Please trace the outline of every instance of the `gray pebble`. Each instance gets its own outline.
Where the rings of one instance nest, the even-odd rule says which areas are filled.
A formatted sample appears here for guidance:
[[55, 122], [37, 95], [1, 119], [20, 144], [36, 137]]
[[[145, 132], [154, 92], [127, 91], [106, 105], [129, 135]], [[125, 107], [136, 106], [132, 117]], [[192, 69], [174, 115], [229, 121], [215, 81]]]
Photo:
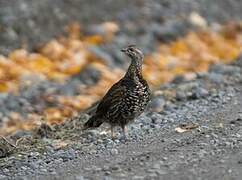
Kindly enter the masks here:
[[161, 112], [163, 110], [165, 103], [165, 101], [163, 97], [157, 97], [153, 98], [151, 102], [150, 102], [148, 106], [148, 110], [152, 112]]
[[110, 150], [112, 151], [110, 151], [112, 155], [117, 155], [118, 154], [118, 150], [114, 148], [112, 149]]
[[212, 72], [211, 74], [210, 72], [208, 77], [211, 82], [219, 84], [222, 83], [224, 78], [223, 75]]

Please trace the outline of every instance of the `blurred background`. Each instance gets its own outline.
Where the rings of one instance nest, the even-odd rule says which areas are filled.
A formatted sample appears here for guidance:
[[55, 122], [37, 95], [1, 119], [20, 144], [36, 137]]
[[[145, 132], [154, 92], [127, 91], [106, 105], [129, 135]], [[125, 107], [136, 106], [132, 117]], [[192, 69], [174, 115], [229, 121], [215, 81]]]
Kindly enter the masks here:
[[109, 0], [91, 0], [87, 1], [81, 0], [0, 0], [0, 135], [10, 134], [19, 129], [30, 129], [40, 124], [43, 119], [49, 124], [60, 123], [86, 109], [99, 100], [115, 81], [121, 78], [129, 64], [129, 60], [120, 52], [121, 48], [134, 43], [145, 53], [144, 75], [153, 90], [159, 89], [162, 84], [172, 81], [178, 77], [184, 76], [189, 79], [193, 78], [196, 73], [206, 72], [212, 64], [233, 62], [240, 54], [242, 50], [242, 3], [238, 0], [202, 0], [198, 1], [192, 0]]

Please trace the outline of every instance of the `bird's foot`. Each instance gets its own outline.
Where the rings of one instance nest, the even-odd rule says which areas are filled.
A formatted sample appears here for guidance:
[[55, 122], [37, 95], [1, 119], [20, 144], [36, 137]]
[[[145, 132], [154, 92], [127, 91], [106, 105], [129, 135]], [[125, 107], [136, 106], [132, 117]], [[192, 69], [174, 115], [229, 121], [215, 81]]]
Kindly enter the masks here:
[[127, 135], [127, 127], [125, 126], [123, 127], [122, 128], [122, 135], [120, 139], [121, 142], [126, 142], [128, 140]]
[[119, 140], [121, 141], [119, 142], [126, 142], [128, 139], [126, 135], [122, 135]]

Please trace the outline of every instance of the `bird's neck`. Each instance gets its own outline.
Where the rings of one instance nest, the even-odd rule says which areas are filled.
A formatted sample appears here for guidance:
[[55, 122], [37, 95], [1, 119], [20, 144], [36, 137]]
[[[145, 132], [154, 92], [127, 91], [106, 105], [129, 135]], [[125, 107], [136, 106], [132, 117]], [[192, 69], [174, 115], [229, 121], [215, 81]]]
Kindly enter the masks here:
[[132, 59], [128, 69], [125, 75], [127, 77], [137, 79], [142, 78], [142, 61], [140, 60], [136, 60]]

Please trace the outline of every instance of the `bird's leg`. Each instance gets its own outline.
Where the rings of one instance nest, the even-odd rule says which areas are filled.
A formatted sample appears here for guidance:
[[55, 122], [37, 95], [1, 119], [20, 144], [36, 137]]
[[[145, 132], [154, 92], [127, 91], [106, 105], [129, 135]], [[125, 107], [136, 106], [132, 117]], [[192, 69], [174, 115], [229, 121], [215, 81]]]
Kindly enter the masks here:
[[115, 139], [114, 128], [111, 124], [110, 131], [111, 129], [111, 136], [113, 140]]
[[124, 124], [122, 127], [122, 138], [126, 140], [127, 136], [126, 137], [127, 133], [127, 128]]

